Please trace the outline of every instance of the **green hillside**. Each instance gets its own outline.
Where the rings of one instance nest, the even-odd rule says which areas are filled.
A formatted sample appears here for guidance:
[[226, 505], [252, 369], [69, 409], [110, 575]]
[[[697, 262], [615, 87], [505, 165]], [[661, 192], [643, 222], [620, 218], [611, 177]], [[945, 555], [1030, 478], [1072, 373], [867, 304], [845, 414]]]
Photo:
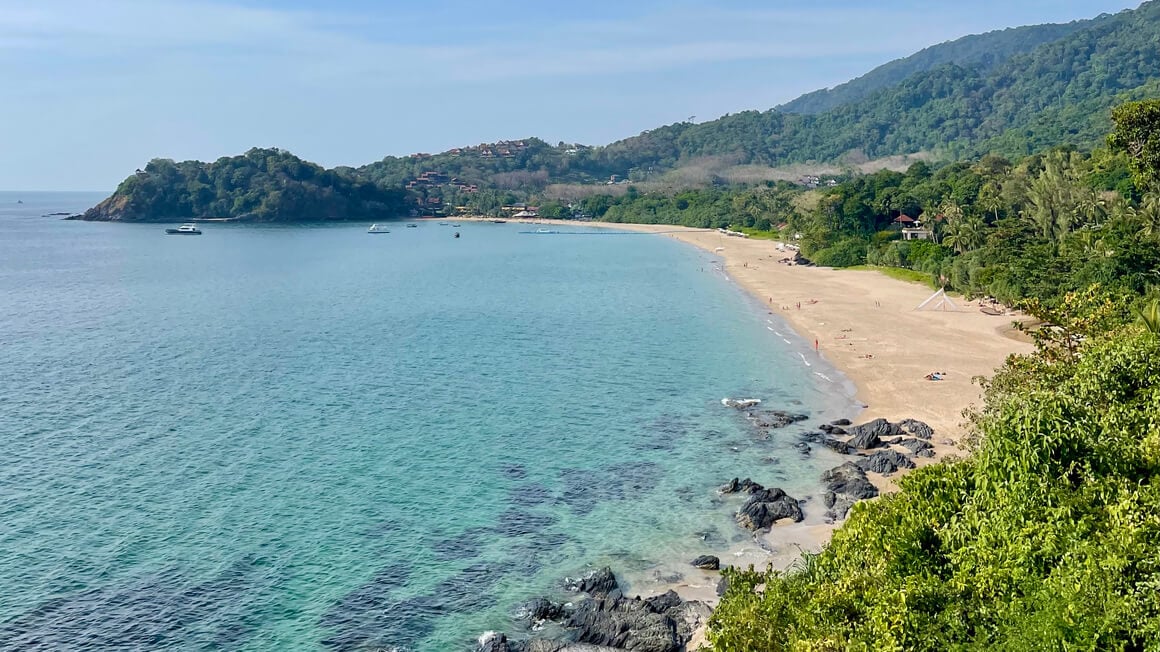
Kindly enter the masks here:
[[966, 37], [929, 47], [907, 57], [889, 62], [857, 78], [830, 89], [822, 89], [801, 96], [776, 108], [779, 112], [795, 114], [810, 114], [823, 113], [843, 105], [858, 101], [877, 91], [899, 83], [914, 74], [927, 71], [946, 64], [974, 67], [984, 71], [990, 71], [1015, 55], [1029, 52], [1039, 46], [1062, 38], [1110, 18], [1106, 15], [1095, 19], [1069, 22], [1065, 24], [1048, 24], [1005, 29]]
[[240, 156], [224, 157], [212, 163], [155, 159], [120, 184], [113, 195], [82, 215], [80, 219], [99, 221], [177, 221], [195, 218], [229, 218], [256, 221], [312, 221], [355, 218], [378, 219], [396, 217], [404, 210], [405, 193], [378, 185], [356, 175], [349, 169], [327, 170], [282, 150], [255, 148]]

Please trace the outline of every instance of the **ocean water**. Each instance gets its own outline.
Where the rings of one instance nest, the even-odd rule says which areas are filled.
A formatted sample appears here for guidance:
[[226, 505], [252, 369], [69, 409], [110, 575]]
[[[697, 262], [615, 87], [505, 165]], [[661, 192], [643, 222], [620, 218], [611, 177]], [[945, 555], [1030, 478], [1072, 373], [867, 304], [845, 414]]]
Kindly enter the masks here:
[[819, 419], [848, 413], [850, 391], [834, 375], [795, 337], [789, 345], [769, 329], [790, 332], [722, 274], [712, 256], [664, 237], [568, 227], [569, 235], [527, 235], [515, 224], [392, 225], [391, 234], [368, 236], [365, 224], [277, 226], [206, 224], [201, 237], [165, 237], [161, 226], [67, 222], [43, 214], [80, 211], [101, 198], [93, 194], [0, 193], [0, 587], [0, 650], [133, 649], [166, 650], [466, 650], [484, 629], [512, 631], [511, 610], [521, 600], [558, 590], [559, 579], [596, 564], [635, 569], [708, 551], [704, 539], [727, 542], [742, 536], [714, 489], [733, 476], [747, 476], [801, 495], [815, 491], [820, 470], [836, 463], [823, 449], [804, 459], [793, 447], [799, 427], [759, 441], [740, 414], [721, 405], [724, 396], [751, 396]]

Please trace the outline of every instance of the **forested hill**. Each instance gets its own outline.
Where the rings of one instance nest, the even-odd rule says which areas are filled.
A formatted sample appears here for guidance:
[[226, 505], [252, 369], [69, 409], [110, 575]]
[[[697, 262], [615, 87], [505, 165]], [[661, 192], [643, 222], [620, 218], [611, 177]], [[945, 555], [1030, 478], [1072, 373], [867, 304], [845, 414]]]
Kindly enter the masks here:
[[100, 221], [178, 221], [195, 218], [230, 218], [257, 221], [312, 221], [361, 218], [380, 219], [397, 217], [405, 212], [405, 194], [401, 188], [387, 188], [368, 181], [349, 168], [325, 169], [282, 150], [255, 148], [240, 156], [221, 158], [214, 162], [186, 161], [178, 163], [167, 159], [155, 159], [122, 182], [113, 195], [82, 215], [80, 219]]
[[1068, 144], [1087, 146], [1097, 143], [1110, 128], [1108, 108], [1123, 101], [1156, 94], [1160, 73], [1160, 58], [1157, 54], [1156, 34], [1160, 32], [1160, 1], [1154, 0], [1132, 10], [1105, 17], [1065, 37], [1020, 54], [991, 69], [948, 64], [912, 75], [901, 82], [820, 115], [791, 115], [777, 110], [742, 112], [705, 123], [669, 125], [605, 147], [596, 153], [612, 168], [671, 167], [685, 160], [708, 155], [732, 155], [738, 162], [774, 165], [806, 161], [833, 161], [849, 155], [876, 157], [930, 150], [964, 156], [995, 150], [1011, 155], [1027, 154], [1047, 146]]
[[975, 67], [982, 71], [990, 71], [1015, 55], [1029, 52], [1041, 45], [1058, 40], [1080, 30], [1110, 19], [1110, 14], [1095, 19], [1076, 21], [1064, 24], [1048, 24], [1005, 29], [966, 37], [929, 47], [907, 57], [895, 60], [874, 69], [862, 76], [829, 89], [822, 89], [801, 96], [776, 108], [780, 112], [794, 114], [814, 114], [829, 111], [837, 107], [863, 99], [877, 91], [899, 83], [914, 74], [927, 71], [946, 64]]

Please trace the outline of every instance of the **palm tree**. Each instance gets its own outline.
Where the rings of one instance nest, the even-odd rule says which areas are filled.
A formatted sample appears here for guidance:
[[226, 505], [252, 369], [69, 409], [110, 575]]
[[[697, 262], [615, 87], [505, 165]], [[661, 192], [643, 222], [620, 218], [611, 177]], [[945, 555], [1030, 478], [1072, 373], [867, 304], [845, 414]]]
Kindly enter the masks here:
[[960, 217], [947, 223], [947, 234], [943, 241], [944, 245], [950, 247], [957, 253], [961, 254], [981, 247], [985, 241], [985, 224], [981, 218], [977, 217], [963, 218], [960, 212]]
[[1138, 225], [1142, 234], [1150, 237], [1160, 234], [1160, 194], [1154, 193], [1147, 193], [1142, 199], [1138, 207], [1128, 207], [1125, 214]]
[[1154, 335], [1160, 334], [1160, 299], [1154, 299], [1142, 308], [1136, 310], [1138, 322], [1142, 324], [1146, 330]]

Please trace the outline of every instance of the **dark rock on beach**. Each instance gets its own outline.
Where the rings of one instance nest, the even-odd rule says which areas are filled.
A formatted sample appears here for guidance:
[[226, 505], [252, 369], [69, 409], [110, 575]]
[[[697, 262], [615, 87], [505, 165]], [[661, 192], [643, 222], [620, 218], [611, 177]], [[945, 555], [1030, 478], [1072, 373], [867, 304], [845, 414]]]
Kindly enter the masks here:
[[705, 570], [713, 570], [715, 571], [720, 569], [720, 561], [718, 557], [710, 555], [703, 555], [692, 560], [691, 565], [697, 568]]
[[915, 463], [898, 451], [891, 450], [877, 452], [870, 456], [859, 460], [855, 463], [863, 470], [886, 475], [892, 474], [900, 469], [910, 469], [915, 468]]
[[769, 528], [778, 520], [788, 518], [796, 522], [802, 521], [804, 516], [797, 500], [789, 496], [782, 490], [778, 488], [760, 490], [753, 493], [741, 507], [736, 515], [737, 522], [744, 528], [755, 531]]
[[826, 483], [827, 491], [824, 497], [824, 503], [828, 510], [826, 517], [831, 520], [839, 520], [845, 517], [850, 507], [859, 500], [876, 497], [878, 493], [877, 489], [868, 479], [865, 471], [853, 462], [849, 462], [829, 470], [822, 475], [822, 481]]
[[835, 426], [847, 426], [851, 425], [851, 420], [844, 418], [835, 420], [830, 423]]
[[856, 449], [847, 443], [833, 438], [827, 437], [821, 441], [821, 444], [840, 454], [848, 455], [856, 452]]
[[927, 423], [913, 419], [905, 419], [898, 424], [901, 428], [915, 437], [925, 440], [929, 440], [933, 437], [934, 431]]
[[850, 427], [847, 430], [852, 437], [849, 443], [857, 448], [865, 450], [882, 446], [881, 438], [900, 436], [906, 433], [898, 425], [890, 422], [885, 419], [879, 418], [864, 424]]
[[922, 452], [933, 448], [933, 446], [930, 442], [919, 439], [904, 438], [898, 443], [903, 447], [910, 451], [913, 454], [918, 455]]

